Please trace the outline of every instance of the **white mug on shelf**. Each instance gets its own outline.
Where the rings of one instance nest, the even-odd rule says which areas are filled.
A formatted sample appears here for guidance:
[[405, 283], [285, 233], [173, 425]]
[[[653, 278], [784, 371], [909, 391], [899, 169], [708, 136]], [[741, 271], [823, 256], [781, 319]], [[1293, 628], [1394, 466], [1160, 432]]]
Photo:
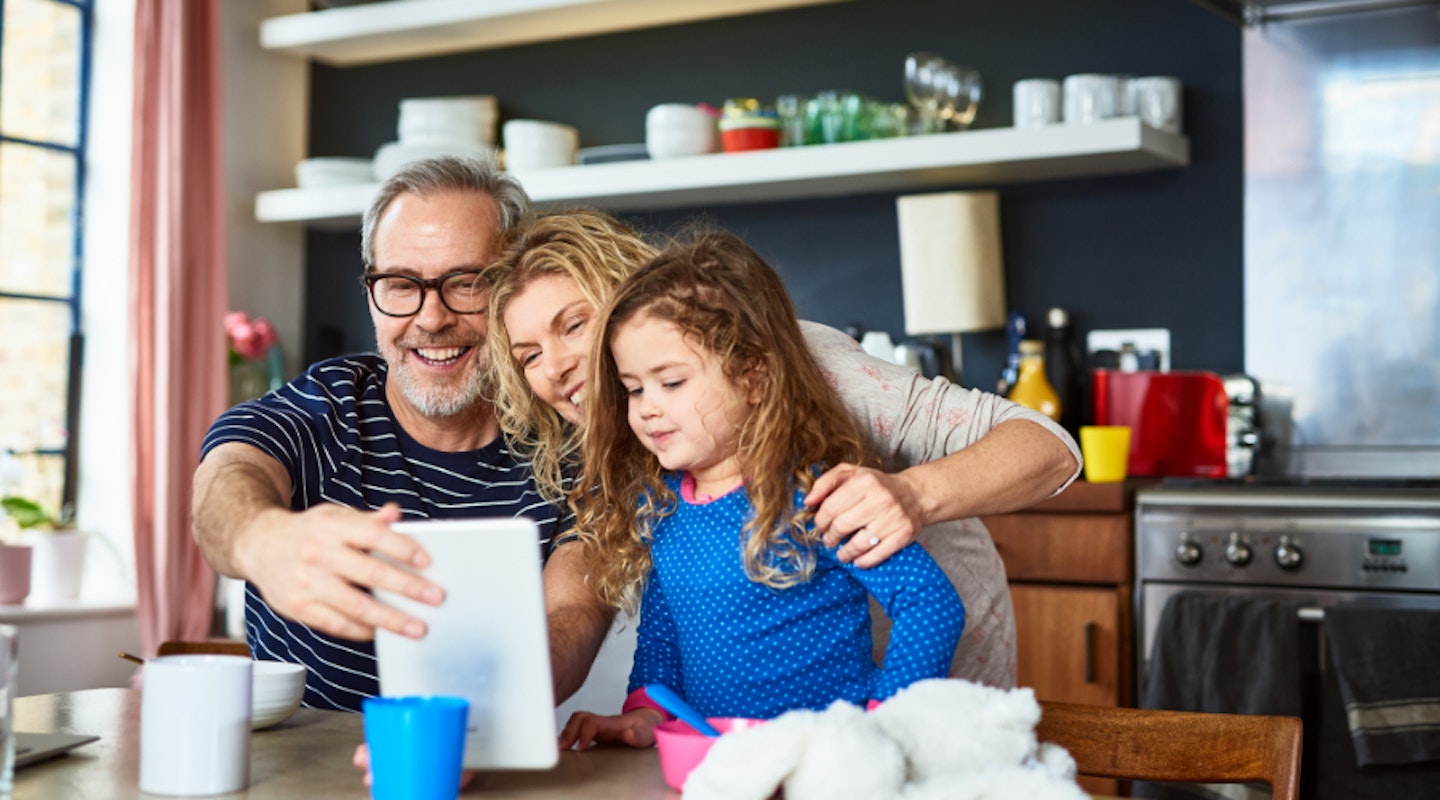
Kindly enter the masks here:
[[1061, 87], [1057, 81], [1049, 79], [1026, 79], [1015, 82], [1013, 89], [1013, 108], [1014, 126], [1018, 129], [1036, 128], [1060, 122], [1061, 104]]
[[1065, 78], [1063, 87], [1064, 101], [1063, 121], [1068, 124], [1088, 124], [1116, 116], [1118, 107], [1119, 77], [1112, 74], [1076, 74]]
[[1182, 84], [1177, 78], [1166, 76], [1148, 76], [1130, 80], [1131, 91], [1135, 106], [1135, 112], [1146, 125], [1175, 134], [1181, 133], [1182, 119]]

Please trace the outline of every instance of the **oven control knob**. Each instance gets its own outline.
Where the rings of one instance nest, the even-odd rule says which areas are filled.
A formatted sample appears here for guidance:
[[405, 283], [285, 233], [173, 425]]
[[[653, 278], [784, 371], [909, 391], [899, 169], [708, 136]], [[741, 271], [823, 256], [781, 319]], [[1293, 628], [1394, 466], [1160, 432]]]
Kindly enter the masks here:
[[1234, 566], [1245, 566], [1252, 560], [1253, 552], [1251, 547], [1248, 543], [1241, 540], [1238, 532], [1232, 532], [1224, 552], [1224, 556], [1227, 562]]
[[1193, 566], [1199, 563], [1203, 556], [1203, 550], [1199, 544], [1187, 538], [1181, 540], [1175, 551], [1175, 560], [1183, 566]]
[[1282, 569], [1293, 570], [1300, 568], [1303, 559], [1303, 553], [1300, 547], [1290, 540], [1288, 536], [1281, 536], [1274, 552], [1276, 562]]

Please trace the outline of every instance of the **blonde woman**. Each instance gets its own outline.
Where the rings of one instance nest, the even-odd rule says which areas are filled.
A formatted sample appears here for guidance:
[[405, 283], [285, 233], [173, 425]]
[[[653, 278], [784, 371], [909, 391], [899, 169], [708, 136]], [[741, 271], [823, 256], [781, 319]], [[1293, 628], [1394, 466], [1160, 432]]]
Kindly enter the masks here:
[[[804, 338], [822, 373], [857, 422], [883, 468], [835, 464], [817, 478], [804, 500], [814, 511], [814, 528], [843, 561], [870, 568], [918, 540], [947, 573], [963, 601], [969, 618], [949, 674], [1007, 688], [1015, 683], [1014, 619], [1003, 564], [978, 516], [1018, 510], [1061, 490], [1079, 473], [1080, 459], [1073, 439], [1047, 418], [990, 393], [966, 389], [941, 378], [927, 379], [906, 368], [870, 358], [848, 336], [824, 326], [801, 322]], [[621, 281], [656, 254], [656, 249], [631, 228], [604, 214], [584, 209], [535, 213], [505, 235], [499, 255], [486, 272], [492, 287], [488, 340], [498, 388], [495, 404], [500, 425], [511, 449], [534, 464], [537, 487], [550, 500], [562, 499], [578, 468], [588, 365], [598, 316]], [[594, 614], [595, 635], [569, 644], [592, 659], [605, 633], [607, 613]], [[889, 633], [881, 622], [875, 647], [883, 647]]]

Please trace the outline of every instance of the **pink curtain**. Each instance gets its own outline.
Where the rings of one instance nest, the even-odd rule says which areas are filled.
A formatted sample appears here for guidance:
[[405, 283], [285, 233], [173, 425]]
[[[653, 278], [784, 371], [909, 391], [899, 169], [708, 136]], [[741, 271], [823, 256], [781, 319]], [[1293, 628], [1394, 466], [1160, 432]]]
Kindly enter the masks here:
[[130, 263], [132, 298], [135, 458], [133, 481], [138, 616], [142, 647], [152, 657], [162, 640], [204, 638], [210, 631], [216, 579], [191, 537], [189, 515], [191, 479], [205, 430], [225, 405], [227, 370], [222, 319], [228, 302], [221, 134], [218, 0], [136, 0]]

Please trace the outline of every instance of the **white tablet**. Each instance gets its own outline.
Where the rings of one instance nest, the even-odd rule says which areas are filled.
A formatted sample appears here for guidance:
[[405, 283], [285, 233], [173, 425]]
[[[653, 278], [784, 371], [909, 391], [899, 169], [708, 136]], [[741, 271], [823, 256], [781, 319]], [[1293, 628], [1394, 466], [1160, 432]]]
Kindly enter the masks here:
[[428, 634], [416, 641], [384, 631], [377, 632], [375, 653], [382, 696], [445, 695], [465, 697], [471, 703], [464, 763], [466, 769], [540, 769], [553, 767], [559, 759], [537, 526], [526, 518], [398, 522], [391, 527], [418, 540], [431, 557], [432, 566], [421, 573], [444, 588], [447, 600], [439, 606], [430, 606], [377, 590], [376, 597], [427, 622]]

